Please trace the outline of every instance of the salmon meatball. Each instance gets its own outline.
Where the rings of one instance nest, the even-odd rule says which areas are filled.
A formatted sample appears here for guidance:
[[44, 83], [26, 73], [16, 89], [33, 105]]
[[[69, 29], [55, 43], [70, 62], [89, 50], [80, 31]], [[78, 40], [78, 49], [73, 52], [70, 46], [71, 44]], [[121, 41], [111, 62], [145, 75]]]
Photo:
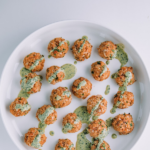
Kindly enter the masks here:
[[133, 105], [134, 103], [134, 96], [132, 92], [125, 91], [125, 92], [118, 91], [116, 95], [114, 97], [114, 105], [116, 105], [119, 100], [119, 105], [117, 107], [121, 109], [124, 109], [129, 107]]
[[54, 85], [55, 84], [58, 82], [61, 82], [65, 76], [64, 70], [62, 69], [58, 66], [52, 66], [48, 68], [47, 67], [46, 74], [46, 79], [49, 83]]
[[101, 134], [103, 133], [101, 132], [105, 131], [103, 130], [108, 131], [108, 126], [107, 128], [106, 122], [101, 119], [96, 119], [98, 120], [95, 120], [88, 125], [88, 131], [91, 137], [96, 138]]
[[74, 56], [77, 61], [84, 61], [86, 59], [90, 58], [92, 49], [92, 46], [89, 42], [87, 37], [85, 36], [83, 36], [82, 39], [80, 39], [76, 40], [73, 46], [72, 47], [72, 51]]
[[43, 132], [43, 131], [38, 128], [30, 128], [26, 134], [25, 133], [25, 138], [24, 139], [25, 143], [29, 146], [37, 149], [43, 146], [43, 145], [46, 141], [47, 138]]
[[128, 134], [132, 132], [134, 128], [134, 124], [132, 116], [129, 114], [121, 114], [117, 115], [114, 119], [113, 117], [112, 125], [115, 130], [119, 132], [120, 135], [124, 135]]
[[[102, 150], [111, 150], [110, 147], [110, 146], [106, 141], [102, 141], [104, 142], [100, 145], [99, 149]], [[93, 144], [92, 142], [91, 150], [95, 150], [96, 149], [98, 144], [98, 140], [96, 140], [96, 142], [95, 140]]]
[[116, 57], [117, 51], [117, 46], [111, 41], [104, 41], [106, 42], [102, 42], [99, 47], [98, 50], [99, 55], [103, 58], [109, 60], [111, 60]]
[[27, 94], [31, 94], [39, 92], [41, 88], [42, 84], [40, 81], [41, 81], [41, 76], [39, 76], [35, 73], [30, 73], [26, 75], [24, 75], [26, 76], [22, 78], [20, 82], [21, 83], [21, 87], [23, 91], [29, 93]]
[[63, 133], [74, 133], [80, 130], [82, 126], [82, 124], [80, 118], [78, 117], [77, 116], [75, 113], [70, 113], [66, 115], [63, 119], [62, 126], [63, 124], [63, 130], [62, 128]]
[[34, 52], [30, 54], [25, 57], [23, 61], [24, 67], [29, 70], [33, 72], [40, 71], [43, 69], [45, 61], [44, 55], [42, 55], [39, 53]]
[[110, 76], [110, 70], [109, 69], [104, 62], [100, 61], [98, 61], [94, 63], [91, 65], [91, 73], [95, 80], [100, 81], [102, 81], [106, 79]]
[[17, 98], [13, 101], [9, 107], [10, 109], [11, 114], [12, 114], [16, 117], [23, 116], [24, 114], [24, 117], [27, 113], [28, 115], [28, 113], [31, 109], [31, 107], [28, 103], [27, 99], [26, 99], [22, 97], [19, 97]]
[[69, 41], [66, 40], [60, 37], [58, 38], [56, 38], [49, 42], [51, 43], [48, 44], [48, 48], [47, 49], [49, 53], [49, 57], [60, 58], [64, 57], [67, 52], [68, 52], [69, 48]]
[[57, 89], [53, 89], [50, 97], [50, 100], [52, 104], [55, 108], [61, 108], [67, 106], [71, 103], [72, 99], [71, 93], [68, 89], [67, 87], [58, 87]]
[[55, 107], [53, 107], [50, 105], [44, 105], [38, 109], [36, 114], [36, 118], [39, 119], [37, 120], [47, 125], [52, 124], [57, 120], [57, 113], [54, 108]]
[[79, 98], [86, 99], [86, 97], [90, 95], [90, 91], [92, 90], [92, 83], [87, 79], [83, 77], [81, 77], [77, 79], [73, 82], [72, 91], [75, 96]]
[[125, 86], [132, 85], [135, 81], [134, 73], [133, 72], [133, 68], [132, 67], [128, 67], [124, 66], [125, 67], [120, 67], [122, 68], [118, 70], [118, 72], [112, 75], [112, 78], [114, 78], [118, 85], [121, 86]]
[[99, 116], [105, 113], [107, 109], [107, 101], [100, 95], [93, 95], [95, 96], [91, 96], [87, 101], [87, 109], [88, 113], [94, 115], [95, 116]]
[[59, 140], [55, 147], [55, 150], [62, 150], [60, 149], [67, 150], [75, 150], [74, 144], [70, 141], [72, 140], [66, 139], [59, 139]]

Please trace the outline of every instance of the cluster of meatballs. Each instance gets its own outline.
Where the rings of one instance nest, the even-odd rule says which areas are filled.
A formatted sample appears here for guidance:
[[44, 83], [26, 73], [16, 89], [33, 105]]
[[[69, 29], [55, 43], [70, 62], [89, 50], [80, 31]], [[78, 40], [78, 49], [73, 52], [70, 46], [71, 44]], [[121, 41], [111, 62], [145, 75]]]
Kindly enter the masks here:
[[[72, 51], [75, 59], [79, 61], [84, 61], [84, 60], [89, 58], [91, 54], [92, 49], [92, 45], [89, 42], [87, 37], [85, 36], [84, 36], [80, 39], [76, 40], [73, 46], [72, 47]], [[47, 48], [50, 55], [49, 55], [50, 57], [59, 58], [63, 58], [68, 51], [69, 49], [69, 42], [62, 38], [57, 38], [53, 39], [48, 45], [48, 48]]]
[[[25, 57], [23, 61], [24, 66], [29, 72], [29, 73], [24, 75], [20, 81], [21, 87], [21, 91], [27, 94], [32, 94], [36, 93], [40, 91], [42, 85], [41, 80], [41, 76], [38, 75], [34, 72], [38, 72], [42, 70], [44, 66], [45, 61], [44, 56], [39, 53], [37, 53], [33, 52]], [[17, 97], [10, 105], [10, 112], [16, 117], [23, 116], [27, 114], [28, 114], [31, 109], [31, 107], [28, 103], [27, 98], [21, 97]]]
[[[128, 67], [124, 66], [125, 67], [121, 67], [115, 75], [113, 75], [113, 77], [118, 85], [121, 87], [119, 88], [126, 88], [128, 85], [132, 85], [135, 81], [134, 72], [133, 74], [133, 69], [132, 67]], [[119, 102], [119, 105], [117, 105], [117, 108], [124, 109], [129, 107], [133, 105], [134, 103], [134, 96], [132, 92], [126, 91], [126, 89], [121, 90], [123, 91], [118, 91], [116, 95], [115, 93], [114, 100], [114, 106], [116, 107], [117, 102]]]
[[[128, 108], [134, 104], [134, 97], [133, 93], [125, 90], [128, 85], [132, 85], [135, 81], [134, 73], [133, 72], [133, 68], [131, 67], [123, 66], [125, 67], [121, 67], [118, 71], [113, 77], [118, 85], [121, 87], [119, 89], [123, 88], [122, 89], [124, 90], [119, 90], [116, 95], [115, 93], [114, 100], [114, 107], [116, 107], [122, 109]], [[112, 125], [115, 130], [118, 131], [120, 135], [125, 135], [130, 133], [134, 129], [134, 125], [132, 116], [129, 114], [121, 114], [113, 118]], [[104, 41], [106, 42], [101, 43], [98, 49], [99, 55], [103, 58], [109, 60], [110, 60], [116, 57], [117, 51], [117, 47], [113, 42], [109, 41]], [[109, 76], [110, 72], [108, 74], [109, 69], [106, 69], [107, 74], [104, 76]], [[94, 69], [91, 69], [92, 76], [94, 73]], [[96, 78], [96, 75], [94, 78], [100, 81], [99, 77]], [[92, 66], [98, 66], [95, 62]], [[119, 103], [119, 105], [115, 105], [117, 104], [118, 101]], [[95, 73], [97, 70], [99, 69], [95, 69]]]
[[[50, 101], [53, 106], [49, 105], [44, 105], [37, 110], [36, 116], [37, 120], [41, 123], [41, 126], [49, 125], [55, 123], [57, 119], [57, 113], [56, 108], [60, 108], [68, 106], [71, 103], [72, 99], [71, 91], [66, 87], [59, 87], [52, 90], [50, 97]], [[22, 91], [28, 94], [33, 94], [39, 92], [42, 86], [41, 79], [35, 72], [39, 72], [43, 69], [45, 61], [44, 56], [39, 53], [33, 52], [25, 57], [23, 61], [24, 66], [30, 73], [24, 75], [20, 82]], [[91, 116], [98, 117], [89, 124], [87, 130], [90, 135], [94, 140], [91, 145], [91, 150], [96, 150], [99, 142], [100, 141], [96, 138], [104, 132], [102, 131], [108, 131], [108, 127], [105, 121], [101, 119], [96, 119], [101, 115], [105, 113], [107, 109], [107, 100], [100, 95], [94, 95], [87, 99], [87, 111]], [[128, 134], [133, 131], [134, 127], [133, 119], [130, 114], [120, 114], [112, 119], [112, 124], [113, 128], [118, 131], [120, 135], [124, 135]], [[72, 52], [74, 56], [77, 61], [83, 61], [91, 56], [92, 46], [89, 42], [87, 37], [84, 36], [80, 39], [76, 40], [72, 48]], [[62, 38], [54, 38], [48, 45], [47, 49], [49, 53], [49, 57], [59, 58], [63, 58], [69, 49], [69, 42]], [[42, 128], [30, 128], [26, 134], [24, 140], [27, 145], [34, 148], [39, 148], [43, 146], [47, 139]], [[78, 98], [85, 99], [89, 96], [92, 89], [92, 83], [87, 79], [83, 77], [80, 77], [73, 82], [72, 89], [72, 93]], [[63, 118], [62, 125], [62, 131], [65, 133], [73, 133], [77, 132], [81, 129], [82, 123], [79, 117], [74, 113], [69, 113]], [[132, 67], [121, 67], [114, 77], [116, 82], [120, 86], [127, 86], [133, 84], [135, 81], [134, 75]], [[28, 103], [27, 99], [23, 97], [18, 97], [10, 104], [10, 111], [13, 115], [17, 117], [25, 115], [31, 110], [31, 106]], [[91, 74], [95, 80], [100, 81], [106, 80], [110, 75], [110, 71], [106, 64], [101, 61], [96, 61], [91, 66]], [[114, 98], [114, 107], [119, 100], [119, 105], [116, 106], [121, 109], [125, 109], [134, 104], [134, 96], [132, 92], [124, 91], [118, 91]], [[112, 41], [106, 41], [101, 43], [98, 49], [98, 52], [101, 57], [105, 59], [110, 60], [116, 57], [117, 51], [117, 47]], [[46, 69], [46, 80], [51, 84], [55, 84], [62, 81], [64, 79], [65, 75], [64, 71], [58, 66], [52, 66]], [[55, 147], [55, 150], [65, 149], [66, 150], [75, 150], [73, 143], [68, 139], [59, 139], [59, 140]], [[110, 150], [109, 144], [105, 141], [103, 141], [98, 149]], [[38, 142], [38, 144], [34, 143]]]

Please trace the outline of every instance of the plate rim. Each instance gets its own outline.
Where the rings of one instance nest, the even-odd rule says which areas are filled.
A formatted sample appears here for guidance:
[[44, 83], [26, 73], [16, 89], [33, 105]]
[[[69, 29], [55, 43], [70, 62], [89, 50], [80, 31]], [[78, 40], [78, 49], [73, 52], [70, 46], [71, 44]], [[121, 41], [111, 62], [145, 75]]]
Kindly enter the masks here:
[[[69, 19], [71, 20], [66, 20], [54, 22], [44, 26], [34, 31], [27, 36], [15, 47], [13, 51], [9, 56], [2, 70], [2, 72], [0, 78], [0, 95], [1, 93], [1, 87], [2, 89], [1, 81], [4, 77], [4, 73], [9, 60], [10, 60], [13, 55], [16, 51], [22, 44], [23, 43], [31, 36], [37, 33], [41, 30], [45, 28], [53, 25], [73, 22], [86, 23], [88, 24], [100, 26], [100, 27], [110, 31], [115, 34], [120, 38], [121, 38], [126, 42], [128, 43], [131, 48], [132, 46], [132, 49], [136, 52], [138, 56], [141, 60], [141, 62], [146, 72], [148, 79], [149, 85], [150, 87], [150, 77], [146, 66], [142, 58], [139, 53], [131, 43], [123, 36], [118, 33], [112, 29], [97, 22], [82, 20], [73, 20]], [[0, 103], [0, 113], [2, 120], [2, 121], [7, 132], [9, 136], [13, 142], [16, 146], [16, 147], [20, 149], [20, 147], [18, 143], [18, 141], [17, 143], [11, 134], [10, 134], [8, 129], [6, 123], [4, 116], [2, 112], [2, 111], [1, 107], [2, 109], [1, 100]], [[133, 148], [135, 146], [142, 136], [144, 132], [147, 125], [150, 113], [150, 109], [149, 112], [146, 117], [146, 121], [140, 136], [136, 138], [138, 139], [135, 141], [134, 142], [131, 148]]]

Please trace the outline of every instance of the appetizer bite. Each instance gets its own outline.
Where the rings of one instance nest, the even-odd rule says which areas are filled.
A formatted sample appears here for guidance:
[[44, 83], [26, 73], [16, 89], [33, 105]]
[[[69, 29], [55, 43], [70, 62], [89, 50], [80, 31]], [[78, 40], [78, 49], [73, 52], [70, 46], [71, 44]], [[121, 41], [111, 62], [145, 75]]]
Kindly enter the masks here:
[[30, 73], [26, 75], [24, 75], [26, 76], [22, 78], [20, 82], [21, 86], [21, 88], [23, 91], [29, 93], [27, 94], [31, 94], [39, 92], [41, 88], [42, 84], [40, 81], [41, 81], [41, 76], [39, 76], [35, 73]]
[[107, 109], [107, 101], [100, 95], [94, 95], [90, 97], [87, 101], [87, 109], [88, 113], [94, 116], [99, 116], [105, 113]]
[[[117, 106], [117, 108], [124, 109], [129, 107], [133, 105], [134, 103], [134, 96], [132, 92], [124, 91], [126, 92], [118, 91], [116, 95], [114, 97], [114, 103], [115, 107], [117, 104]], [[117, 103], [118, 103], [119, 103], [118, 106]]]
[[90, 58], [92, 49], [92, 45], [89, 43], [88, 38], [87, 36], [83, 36], [82, 39], [80, 39], [76, 40], [73, 46], [72, 47], [72, 51], [74, 56], [77, 61], [84, 61], [86, 59]]
[[39, 121], [42, 123], [47, 125], [52, 124], [57, 120], [57, 113], [54, 108], [55, 107], [53, 107], [50, 105], [44, 105], [38, 109], [36, 115], [36, 117], [38, 120]]
[[75, 150], [74, 144], [70, 141], [72, 140], [66, 139], [59, 139], [59, 140], [55, 147], [55, 150]]
[[133, 72], [133, 68], [132, 67], [128, 67], [124, 66], [125, 67], [121, 67], [118, 71], [118, 72], [112, 75], [112, 78], [114, 78], [118, 85], [121, 86], [125, 86], [132, 85], [135, 81], [134, 73]]
[[104, 41], [106, 42], [102, 42], [99, 47], [98, 50], [99, 55], [103, 58], [109, 60], [111, 60], [116, 57], [117, 51], [117, 46], [111, 41]]
[[71, 103], [72, 99], [71, 93], [68, 89], [67, 87], [58, 87], [57, 89], [53, 89], [51, 93], [50, 100], [52, 104], [55, 108], [61, 108], [67, 106]]
[[98, 136], [105, 133], [106, 132], [107, 133], [108, 132], [108, 128], [106, 124], [106, 122], [101, 119], [96, 119], [98, 120], [95, 120], [88, 125], [88, 131], [91, 137], [96, 138], [100, 137]]
[[49, 58], [52, 57], [56, 58], [60, 58], [64, 57], [67, 52], [68, 52], [69, 48], [69, 41], [67, 41], [64, 39], [60, 37], [58, 38], [56, 38], [49, 42], [51, 43], [48, 44], [48, 48], [47, 49], [49, 53]]
[[62, 123], [63, 127], [62, 132], [65, 133], [74, 133], [80, 130], [82, 126], [82, 124], [80, 118], [79, 119], [75, 113], [71, 113], [67, 114], [63, 119], [63, 122]]
[[[110, 147], [110, 145], [105, 141], [103, 141], [103, 142], [98, 149], [99, 150], [111, 150]], [[96, 150], [98, 145], [98, 140], [96, 140], [92, 143], [91, 148], [91, 150]]]
[[113, 128], [117, 131], [118, 131], [120, 135], [126, 135], [132, 132], [134, 128], [134, 124], [132, 116], [129, 114], [131, 113], [127, 114], [123, 113], [125, 114], [121, 114], [117, 115], [114, 119], [113, 117], [112, 124]]
[[85, 99], [88, 98], [86, 97], [90, 95], [90, 91], [92, 90], [92, 83], [87, 79], [83, 77], [81, 77], [77, 79], [73, 82], [72, 91], [75, 96], [79, 98]]
[[56, 66], [52, 66], [48, 68], [47, 67], [46, 74], [46, 79], [48, 82], [49, 83], [54, 85], [55, 84], [58, 82], [61, 82], [65, 76], [64, 70], [62, 69], [60, 68], [62, 67]]
[[100, 61], [98, 61], [94, 63], [91, 65], [91, 73], [94, 79], [98, 81], [102, 81], [107, 79], [110, 75], [110, 73], [109, 69], [104, 62]]
[[37, 149], [43, 146], [43, 145], [46, 141], [47, 138], [43, 132], [43, 131], [38, 128], [30, 128], [26, 134], [25, 133], [25, 138], [24, 139], [25, 143], [29, 146]]
[[29, 113], [29, 112], [31, 109], [31, 107], [28, 103], [27, 99], [26, 99], [22, 97], [19, 97], [17, 98], [13, 101], [9, 107], [10, 109], [11, 115], [12, 113], [15, 117], [24, 116]]
[[24, 67], [29, 70], [33, 72], [40, 71], [43, 69], [45, 61], [44, 55], [42, 55], [39, 53], [34, 52], [30, 54], [25, 57], [23, 61]]

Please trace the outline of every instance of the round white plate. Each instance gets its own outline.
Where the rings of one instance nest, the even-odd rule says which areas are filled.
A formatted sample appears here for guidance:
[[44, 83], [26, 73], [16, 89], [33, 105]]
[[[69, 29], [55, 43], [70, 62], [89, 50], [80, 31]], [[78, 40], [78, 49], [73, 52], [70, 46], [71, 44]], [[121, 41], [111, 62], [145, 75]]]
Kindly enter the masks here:
[[[24, 134], [32, 127], [38, 127], [38, 121], [35, 116], [37, 109], [45, 104], [50, 104], [50, 95], [52, 90], [60, 86], [69, 87], [70, 91], [74, 80], [82, 76], [88, 79], [92, 82], [93, 86], [90, 96], [100, 94], [108, 100], [108, 105], [107, 112], [99, 117], [105, 120], [110, 117], [113, 117], [121, 113], [130, 113], [133, 117], [135, 125], [134, 131], [128, 135], [120, 135], [111, 127], [109, 134], [105, 139], [109, 144], [112, 150], [130, 150], [137, 141], [141, 135], [145, 127], [149, 115], [150, 105], [150, 99], [149, 101], [150, 93], [149, 91], [150, 87], [149, 78], [146, 70], [141, 59], [133, 47], [124, 39], [116, 33], [106, 28], [99, 25], [83, 21], [64, 21], [49, 25], [40, 29], [29, 36], [22, 42], [19, 45], [14, 51], [7, 62], [3, 71], [1, 79], [0, 95], [1, 99], [0, 101], [1, 113], [3, 121], [8, 132], [10, 136], [20, 150], [33, 149], [24, 144]], [[123, 43], [125, 46], [125, 50], [129, 57], [129, 61], [125, 66], [132, 66], [137, 80], [133, 85], [128, 86], [128, 91], [134, 92], [135, 101], [134, 105], [126, 109], [117, 109], [117, 111], [114, 115], [110, 114], [110, 110], [113, 105], [112, 101], [114, 96], [118, 90], [118, 86], [110, 76], [107, 80], [101, 82], [95, 81], [90, 72], [91, 64], [96, 61], [102, 61], [106, 62], [106, 60], [100, 57], [98, 53], [97, 49], [101, 42], [105, 41], [110, 40], [117, 44], [118, 43]], [[93, 45], [92, 54], [90, 58], [82, 62], [78, 62], [76, 65], [77, 69], [77, 73], [72, 79], [63, 81], [54, 85], [48, 84], [45, 78], [46, 68], [55, 65], [61, 66], [62, 65], [68, 63], [74, 64], [75, 59], [74, 58], [71, 50], [70, 49], [64, 58], [56, 59], [52, 58], [48, 59], [47, 45], [50, 41], [56, 37], [62, 37], [70, 41], [70, 48], [75, 41], [83, 36], [83, 35], [87, 35], [89, 38], [89, 42]], [[42, 82], [42, 86], [41, 91], [35, 94], [31, 95], [28, 101], [32, 107], [30, 112], [26, 116], [15, 118], [9, 111], [9, 106], [12, 101], [16, 98], [20, 90], [20, 80], [21, 78], [19, 72], [23, 65], [23, 60], [25, 56], [32, 52], [38, 52], [44, 55], [46, 60], [45, 65], [43, 70], [36, 74], [42, 75], [44, 78]], [[42, 148], [42, 150], [54, 150], [54, 148], [59, 139], [64, 138], [69, 138], [76, 145], [77, 134], [81, 132], [86, 126], [86, 124], [83, 124], [82, 128], [79, 132], [70, 134], [63, 134], [61, 130], [62, 128], [62, 120], [65, 115], [74, 111], [78, 107], [82, 105], [86, 105], [88, 99], [82, 100], [77, 98], [72, 94], [73, 99], [70, 105], [66, 107], [57, 109], [56, 110], [58, 114], [58, 119], [53, 125], [49, 125], [46, 129], [45, 133], [47, 137], [47, 141]], [[111, 74], [115, 72], [120, 68], [120, 64], [118, 60], [113, 59], [108, 66], [111, 72]], [[110, 94], [106, 96], [104, 93], [107, 84], [111, 87]], [[115, 140], [111, 138], [112, 133], [115, 133], [119, 136]], [[49, 131], [53, 131], [56, 133], [53, 137], [49, 135]]]

